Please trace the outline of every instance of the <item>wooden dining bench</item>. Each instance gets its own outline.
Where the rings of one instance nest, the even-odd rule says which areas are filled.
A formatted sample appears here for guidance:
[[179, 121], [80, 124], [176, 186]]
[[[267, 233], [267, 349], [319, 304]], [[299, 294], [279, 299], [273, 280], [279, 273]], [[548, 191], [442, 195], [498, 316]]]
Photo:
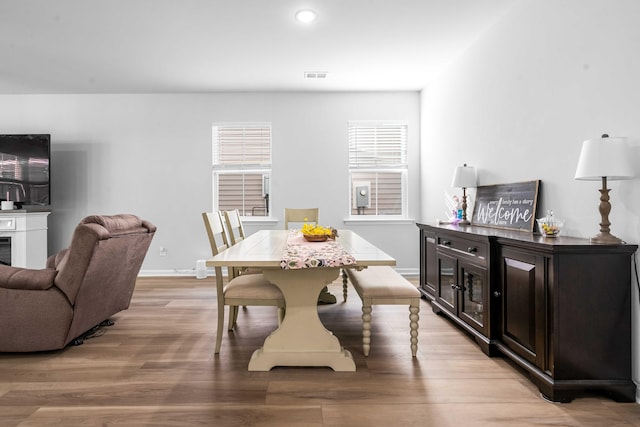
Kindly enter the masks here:
[[354, 288], [362, 300], [363, 341], [363, 352], [366, 357], [370, 352], [371, 335], [371, 319], [372, 305], [409, 305], [411, 353], [414, 358], [417, 352], [418, 332], [418, 326], [421, 294], [415, 286], [389, 266], [371, 266], [359, 271], [353, 268], [344, 268], [342, 272], [343, 285], [346, 290], [347, 280], [351, 281]]

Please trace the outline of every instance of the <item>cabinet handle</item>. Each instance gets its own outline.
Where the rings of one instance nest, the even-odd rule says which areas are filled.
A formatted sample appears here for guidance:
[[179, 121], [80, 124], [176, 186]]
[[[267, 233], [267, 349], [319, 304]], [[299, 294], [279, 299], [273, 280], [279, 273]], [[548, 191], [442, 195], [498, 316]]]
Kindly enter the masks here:
[[493, 295], [495, 298], [499, 298], [501, 296], [501, 292], [499, 291], [494, 291]]
[[478, 250], [477, 247], [470, 247], [466, 250], [470, 253], [477, 253]]
[[445, 241], [447, 240], [443, 241], [442, 240], [442, 245], [446, 246], [450, 246], [451, 245], [451, 241]]

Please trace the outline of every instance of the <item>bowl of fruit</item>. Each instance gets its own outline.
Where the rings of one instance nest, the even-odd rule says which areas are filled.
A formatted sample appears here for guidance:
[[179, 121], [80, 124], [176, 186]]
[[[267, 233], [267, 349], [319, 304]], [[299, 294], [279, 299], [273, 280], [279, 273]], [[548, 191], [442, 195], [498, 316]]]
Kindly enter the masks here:
[[538, 226], [539, 232], [542, 236], [546, 237], [551, 238], [557, 237], [561, 231], [564, 224], [563, 221], [558, 219], [553, 216], [553, 211], [548, 211], [547, 216], [542, 218], [536, 219]]
[[310, 242], [323, 242], [329, 239], [334, 239], [337, 235], [337, 231], [333, 228], [320, 226], [322, 225], [304, 223], [302, 227], [301, 232], [303, 235], [304, 239]]

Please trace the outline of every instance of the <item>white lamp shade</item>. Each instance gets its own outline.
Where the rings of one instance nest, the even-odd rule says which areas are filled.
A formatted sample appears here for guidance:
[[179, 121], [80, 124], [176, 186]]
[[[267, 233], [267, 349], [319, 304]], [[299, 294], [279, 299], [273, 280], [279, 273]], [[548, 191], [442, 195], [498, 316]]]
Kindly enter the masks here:
[[582, 147], [575, 175], [575, 179], [580, 180], [601, 180], [603, 176], [610, 180], [619, 180], [630, 179], [634, 177], [634, 172], [630, 160], [630, 151], [625, 138], [611, 137], [606, 137], [583, 141]]
[[477, 175], [475, 167], [467, 166], [466, 164], [463, 166], [459, 166], [455, 168], [451, 186], [459, 188], [475, 188], [477, 183]]

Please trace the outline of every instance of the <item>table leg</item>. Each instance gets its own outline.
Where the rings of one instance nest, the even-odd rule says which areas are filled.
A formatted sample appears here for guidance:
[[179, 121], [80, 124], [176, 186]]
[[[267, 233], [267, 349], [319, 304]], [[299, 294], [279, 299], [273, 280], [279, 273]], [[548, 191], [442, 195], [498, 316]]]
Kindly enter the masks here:
[[329, 366], [335, 371], [355, 371], [355, 364], [350, 352], [342, 348], [338, 339], [320, 321], [317, 309], [317, 299], [322, 288], [335, 280], [338, 276], [340, 268], [310, 268], [296, 270], [264, 269], [263, 273], [265, 277], [280, 288], [283, 293], [286, 304], [285, 317], [279, 328], [266, 338], [263, 346], [254, 352], [249, 363], [249, 371], [267, 371], [276, 366]]

